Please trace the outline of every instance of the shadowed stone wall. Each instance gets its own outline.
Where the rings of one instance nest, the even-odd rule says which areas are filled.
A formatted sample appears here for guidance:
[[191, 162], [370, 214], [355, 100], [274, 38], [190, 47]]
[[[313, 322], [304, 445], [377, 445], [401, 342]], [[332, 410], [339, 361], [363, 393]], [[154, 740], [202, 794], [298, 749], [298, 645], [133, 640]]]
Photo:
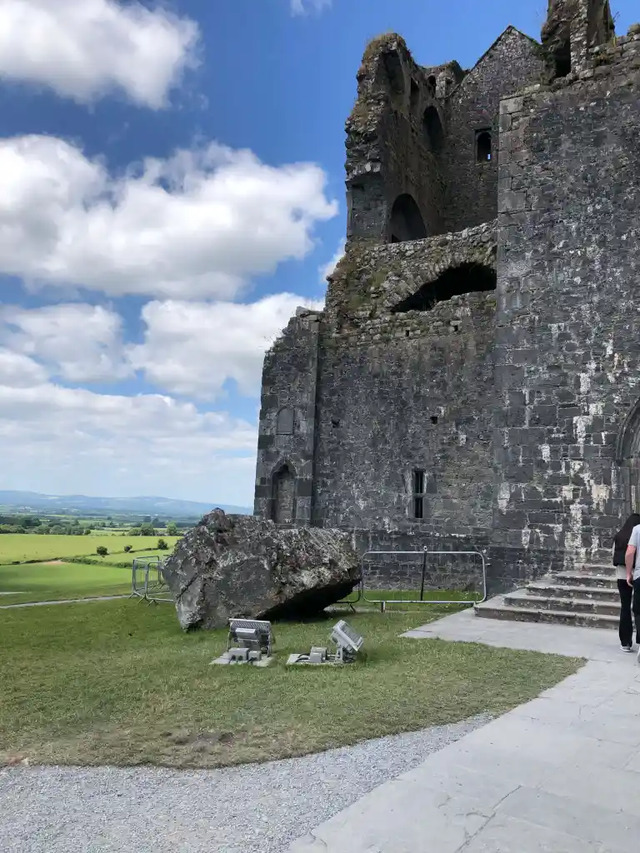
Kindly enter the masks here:
[[[500, 98], [529, 83], [541, 81], [544, 68], [541, 45], [510, 26], [468, 74], [454, 61], [438, 67], [424, 68], [416, 64], [402, 38], [394, 34], [382, 36], [368, 45], [358, 77], [358, 99], [347, 124], [347, 162], [348, 238], [392, 242], [457, 231], [494, 219], [497, 213], [498, 114]], [[424, 223], [424, 233], [400, 231], [393, 226], [394, 205], [400, 196], [408, 196], [415, 202]], [[493, 147], [491, 159], [478, 163], [476, 149], [479, 130], [491, 130]]]
[[[427, 81], [436, 75], [432, 68], [430, 75], [415, 63], [403, 39], [394, 33], [374, 40], [367, 48], [358, 76], [358, 98], [347, 124], [347, 168], [348, 240], [365, 239], [388, 242], [394, 237], [403, 239], [410, 235], [393, 235], [391, 222], [394, 203], [401, 195], [409, 195], [416, 204], [424, 225], [424, 233], [415, 236], [433, 235], [444, 232], [443, 196], [444, 180], [441, 168], [441, 158], [444, 146], [444, 117], [443, 106], [436, 96], [436, 88]], [[458, 66], [450, 75], [462, 75]], [[425, 115], [432, 118], [425, 123]]]
[[309, 523], [311, 516], [312, 489], [313, 485], [318, 339], [321, 316], [314, 312], [301, 311], [291, 322], [266, 356], [264, 361], [254, 511], [257, 516], [284, 523]]
[[[456, 231], [494, 219], [497, 215], [498, 167], [500, 155], [499, 118], [500, 98], [518, 90], [527, 84], [541, 82], [544, 64], [540, 45], [513, 27], [509, 27], [453, 92], [447, 102], [447, 163], [446, 220], [449, 231]], [[477, 137], [484, 128], [490, 130], [492, 147], [491, 160], [478, 160]]]

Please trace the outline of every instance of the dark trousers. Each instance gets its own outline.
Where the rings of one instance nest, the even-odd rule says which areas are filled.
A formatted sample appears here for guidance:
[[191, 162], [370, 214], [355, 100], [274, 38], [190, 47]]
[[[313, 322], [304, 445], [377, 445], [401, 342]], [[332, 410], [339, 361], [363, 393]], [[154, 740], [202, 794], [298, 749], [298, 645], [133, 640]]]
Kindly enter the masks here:
[[[632, 597], [633, 599], [633, 611], [635, 616], [636, 626], [640, 626], [640, 581], [634, 581], [634, 590], [628, 585], [627, 581], [618, 579], [617, 583], [621, 604], [619, 627], [619, 636], [621, 645], [627, 647], [632, 645], [633, 639], [632, 606]], [[640, 632], [637, 627], [636, 633], [638, 642], [640, 642]]]
[[636, 641], [640, 646], [640, 579], [634, 580], [633, 593], [633, 607], [632, 605], [636, 628]]

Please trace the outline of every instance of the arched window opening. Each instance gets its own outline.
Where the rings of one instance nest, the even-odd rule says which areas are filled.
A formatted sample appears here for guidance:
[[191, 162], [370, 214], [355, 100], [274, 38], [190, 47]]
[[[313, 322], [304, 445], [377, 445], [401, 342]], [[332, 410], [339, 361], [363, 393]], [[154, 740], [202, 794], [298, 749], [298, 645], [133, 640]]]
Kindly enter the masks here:
[[414, 113], [416, 112], [419, 104], [419, 100], [420, 92], [419, 87], [416, 81], [412, 77], [411, 81], [410, 98], [410, 104], [411, 112]]
[[435, 75], [430, 75], [427, 80], [427, 84], [429, 92], [432, 96], [435, 96], [436, 92], [437, 83], [437, 79]]
[[569, 75], [572, 69], [571, 50], [571, 41], [568, 35], [563, 41], [559, 43], [553, 52], [551, 59], [553, 64], [553, 78], [563, 78]]
[[289, 464], [284, 464], [273, 477], [272, 498], [272, 520], [279, 524], [290, 524], [294, 522], [296, 509], [295, 505], [296, 501], [295, 490], [295, 475]]
[[295, 421], [294, 410], [285, 406], [278, 412], [277, 417], [276, 431], [277, 435], [294, 435]]
[[405, 78], [401, 60], [396, 50], [383, 54], [383, 64], [388, 80], [393, 102], [397, 105], [401, 105], [405, 94]]
[[401, 302], [392, 309], [392, 313], [406, 313], [412, 311], [428, 311], [433, 309], [437, 303], [449, 300], [454, 297], [470, 293], [496, 290], [497, 282], [496, 270], [480, 264], [466, 263], [443, 272], [436, 280], [425, 285], [414, 294]]
[[410, 194], [402, 194], [396, 200], [392, 209], [390, 227], [390, 242], [394, 243], [422, 239], [427, 236], [426, 228], [420, 211], [416, 202]]
[[437, 154], [441, 152], [444, 142], [444, 133], [438, 110], [433, 106], [429, 106], [425, 111], [423, 119], [423, 132], [425, 144], [432, 153]]
[[476, 158], [478, 163], [483, 163], [490, 162], [493, 156], [492, 149], [492, 135], [490, 129], [484, 129], [476, 132]]

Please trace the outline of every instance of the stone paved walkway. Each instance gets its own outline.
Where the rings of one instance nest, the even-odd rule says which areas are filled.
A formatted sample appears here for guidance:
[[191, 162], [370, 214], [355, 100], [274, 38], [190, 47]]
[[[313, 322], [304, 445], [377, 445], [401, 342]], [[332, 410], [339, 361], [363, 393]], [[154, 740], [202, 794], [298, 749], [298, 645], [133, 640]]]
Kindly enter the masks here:
[[640, 844], [640, 671], [635, 656], [619, 652], [616, 633], [603, 630], [480, 619], [465, 611], [409, 633], [413, 638], [439, 638], [584, 657], [589, 661], [573, 676], [529, 702], [429, 757], [417, 768], [383, 784], [291, 846], [291, 853], [487, 853], [539, 853], [626, 853]]

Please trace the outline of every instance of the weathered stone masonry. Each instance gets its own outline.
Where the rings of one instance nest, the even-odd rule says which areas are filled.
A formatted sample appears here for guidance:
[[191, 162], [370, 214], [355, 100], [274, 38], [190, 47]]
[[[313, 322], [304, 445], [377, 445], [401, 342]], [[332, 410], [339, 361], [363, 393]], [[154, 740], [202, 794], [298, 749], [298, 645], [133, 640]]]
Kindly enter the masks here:
[[[435, 68], [420, 68], [398, 35], [385, 35], [368, 46], [358, 77], [359, 97], [347, 125], [348, 242], [345, 256], [330, 279], [325, 312], [299, 312], [264, 360], [255, 513], [281, 522], [351, 529], [359, 551], [482, 547], [490, 557], [492, 583], [497, 587], [592, 556], [605, 544], [624, 513], [640, 500], [640, 399], [636, 295], [640, 273], [637, 233], [640, 204], [640, 33], [615, 39], [608, 2], [601, 0], [552, 0], [541, 46], [510, 26], [469, 73], [454, 62]], [[377, 582], [400, 586], [411, 568], [397, 560], [381, 562]], [[448, 569], [433, 585], [466, 584]]]
[[639, 503], [635, 422], [625, 443], [624, 421], [640, 398], [640, 337], [637, 332], [640, 267], [639, 235], [640, 189], [640, 107], [639, 96], [640, 42], [636, 36], [599, 50], [577, 80], [556, 83], [551, 89], [540, 87], [503, 101], [501, 108], [501, 137], [499, 237], [499, 312], [506, 320], [497, 327], [496, 350], [498, 405], [496, 412], [496, 468], [499, 476], [493, 546], [507, 549], [509, 567], [520, 565], [526, 573], [585, 559], [607, 543], [623, 515]]

